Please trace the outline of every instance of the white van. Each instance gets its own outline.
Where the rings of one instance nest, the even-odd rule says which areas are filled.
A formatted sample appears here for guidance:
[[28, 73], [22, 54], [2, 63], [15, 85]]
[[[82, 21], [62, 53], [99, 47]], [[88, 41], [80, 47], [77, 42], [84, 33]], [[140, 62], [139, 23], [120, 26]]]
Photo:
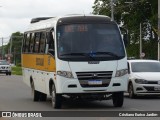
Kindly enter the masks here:
[[61, 108], [62, 102], [62, 96], [66, 95], [71, 98], [80, 98], [82, 99], [89, 98], [93, 100], [106, 100], [108, 95], [112, 95], [113, 103], [115, 107], [121, 107], [123, 104], [123, 92], [127, 90], [127, 83], [128, 77], [127, 72], [127, 60], [124, 42], [121, 37], [121, 33], [119, 28], [117, 24], [108, 17], [99, 15], [73, 15], [69, 16], [65, 16], [50, 18], [41, 18], [33, 19], [30, 25], [24, 34], [24, 38], [22, 50], [22, 58], [23, 76], [23, 80], [32, 88], [34, 101], [45, 101], [48, 95], [52, 95], [52, 104], [54, 108]]

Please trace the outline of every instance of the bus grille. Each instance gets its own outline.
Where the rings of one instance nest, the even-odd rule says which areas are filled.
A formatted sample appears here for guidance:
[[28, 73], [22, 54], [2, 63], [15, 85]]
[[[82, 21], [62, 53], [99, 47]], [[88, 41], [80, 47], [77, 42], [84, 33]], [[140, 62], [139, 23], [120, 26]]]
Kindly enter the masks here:
[[[97, 72], [76, 72], [78, 80], [79, 80], [81, 87], [108, 87], [111, 80], [113, 71], [101, 71], [103, 72], [99, 71]], [[90, 81], [92, 80], [95, 81], [93, 80], [98, 80], [102, 81], [102, 84], [96, 84], [90, 85], [89, 82]]]

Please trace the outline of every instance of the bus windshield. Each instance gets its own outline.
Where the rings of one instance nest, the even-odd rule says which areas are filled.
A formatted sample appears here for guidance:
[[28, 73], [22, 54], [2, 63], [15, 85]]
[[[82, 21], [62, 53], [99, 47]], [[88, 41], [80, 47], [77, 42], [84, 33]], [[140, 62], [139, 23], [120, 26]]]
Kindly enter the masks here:
[[83, 61], [98, 60], [96, 61], [116, 60], [124, 58], [125, 55], [124, 48], [119, 30], [116, 24], [70, 24], [68, 25], [59, 25], [57, 28], [57, 34], [58, 54], [58, 58], [63, 60], [72, 61], [76, 61], [78, 60]]

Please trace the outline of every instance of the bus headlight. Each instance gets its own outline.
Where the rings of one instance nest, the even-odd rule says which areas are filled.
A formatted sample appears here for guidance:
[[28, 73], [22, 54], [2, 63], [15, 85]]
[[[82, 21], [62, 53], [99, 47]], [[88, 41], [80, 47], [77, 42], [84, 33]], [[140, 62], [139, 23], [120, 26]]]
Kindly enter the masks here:
[[116, 73], [115, 77], [119, 77], [124, 75], [128, 73], [128, 69], [124, 69], [120, 70], [117, 70]]
[[72, 72], [68, 71], [57, 71], [57, 75], [58, 75], [68, 78], [74, 78]]

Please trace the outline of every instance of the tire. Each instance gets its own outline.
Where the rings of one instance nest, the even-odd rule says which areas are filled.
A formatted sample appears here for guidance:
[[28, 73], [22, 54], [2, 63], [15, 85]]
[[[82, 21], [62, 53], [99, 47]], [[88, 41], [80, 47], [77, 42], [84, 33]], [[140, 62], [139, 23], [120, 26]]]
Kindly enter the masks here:
[[39, 101], [40, 96], [40, 92], [36, 91], [35, 88], [33, 80], [31, 83], [32, 95], [33, 101]]
[[116, 92], [112, 94], [112, 98], [114, 107], [122, 107], [123, 106], [124, 96], [124, 92]]
[[7, 75], [10, 73], [6, 72], [6, 76]]
[[61, 94], [57, 94], [56, 91], [55, 85], [53, 83], [52, 87], [52, 91], [51, 95], [52, 99], [52, 104], [53, 108], [57, 109], [61, 109], [62, 103], [62, 95]]
[[135, 98], [136, 96], [134, 92], [133, 85], [134, 84], [130, 83], [129, 84], [128, 88], [129, 98]]
[[39, 92], [40, 95], [39, 98], [40, 101], [46, 101], [47, 99], [47, 95], [43, 93]]
[[10, 77], [11, 76], [11, 72], [9, 72]]

